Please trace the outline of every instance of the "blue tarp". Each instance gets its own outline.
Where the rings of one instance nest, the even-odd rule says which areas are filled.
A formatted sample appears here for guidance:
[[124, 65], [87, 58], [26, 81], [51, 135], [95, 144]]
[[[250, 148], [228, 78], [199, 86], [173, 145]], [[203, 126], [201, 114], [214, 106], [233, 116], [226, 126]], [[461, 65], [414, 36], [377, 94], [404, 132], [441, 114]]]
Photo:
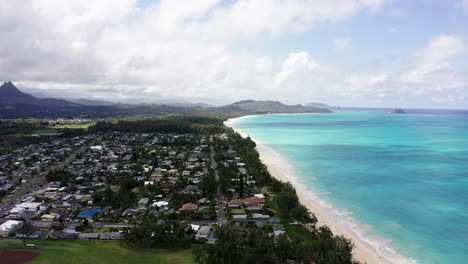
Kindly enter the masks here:
[[99, 208], [94, 208], [87, 210], [83, 211], [82, 210], [78, 216], [78, 218], [92, 218], [95, 214], [100, 212], [102, 210]]

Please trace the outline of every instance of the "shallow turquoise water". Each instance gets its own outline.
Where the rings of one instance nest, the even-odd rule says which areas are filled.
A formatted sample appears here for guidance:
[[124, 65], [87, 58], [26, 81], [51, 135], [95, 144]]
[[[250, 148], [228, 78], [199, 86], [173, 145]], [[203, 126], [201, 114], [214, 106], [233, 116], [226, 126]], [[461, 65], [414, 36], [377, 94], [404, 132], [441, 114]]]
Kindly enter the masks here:
[[460, 112], [419, 111], [412, 114], [399, 115], [373, 111], [360, 111], [348, 112], [344, 111], [331, 114], [303, 114], [254, 116], [233, 121], [236, 129], [269, 146], [278, 152], [294, 166], [295, 172], [302, 182], [314, 190], [319, 192], [322, 199], [330, 202], [335, 206], [351, 213], [358, 222], [372, 227], [370, 234], [391, 240], [391, 247], [406, 257], [414, 258], [420, 263], [468, 263], [468, 113]]

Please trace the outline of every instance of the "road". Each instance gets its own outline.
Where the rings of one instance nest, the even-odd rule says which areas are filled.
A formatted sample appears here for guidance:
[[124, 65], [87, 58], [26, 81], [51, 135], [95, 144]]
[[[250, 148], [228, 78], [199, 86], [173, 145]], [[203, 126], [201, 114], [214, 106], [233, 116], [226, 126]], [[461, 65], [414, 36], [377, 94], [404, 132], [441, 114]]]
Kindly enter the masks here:
[[[225, 210], [224, 198], [220, 187], [218, 183], [218, 186], [216, 196], [216, 201], [218, 210], [217, 221], [220, 225], [226, 223]], [[210, 140], [211, 144], [210, 146], [211, 152], [210, 157], [211, 155], [211, 168], [213, 169], [216, 181], [219, 183], [219, 176], [217, 168], [217, 164], [214, 158], [215, 158], [215, 153], [213, 145], [213, 139], [211, 135]]]

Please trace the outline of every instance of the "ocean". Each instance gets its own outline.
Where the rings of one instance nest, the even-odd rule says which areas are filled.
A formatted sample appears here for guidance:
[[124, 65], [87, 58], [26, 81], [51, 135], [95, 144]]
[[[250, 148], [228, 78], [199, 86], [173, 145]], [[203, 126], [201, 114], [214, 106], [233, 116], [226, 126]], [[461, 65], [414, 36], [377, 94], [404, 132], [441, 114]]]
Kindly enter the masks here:
[[341, 222], [349, 224], [364, 237], [377, 245], [385, 245], [395, 250], [401, 255], [421, 263], [468, 263], [468, 111], [428, 110], [410, 110], [405, 114], [390, 114], [382, 110], [353, 110], [324, 114], [279, 114], [251, 116], [234, 120], [232, 124], [237, 131], [270, 148], [281, 155], [294, 169], [294, 173], [300, 183], [322, 200], [330, 204]]

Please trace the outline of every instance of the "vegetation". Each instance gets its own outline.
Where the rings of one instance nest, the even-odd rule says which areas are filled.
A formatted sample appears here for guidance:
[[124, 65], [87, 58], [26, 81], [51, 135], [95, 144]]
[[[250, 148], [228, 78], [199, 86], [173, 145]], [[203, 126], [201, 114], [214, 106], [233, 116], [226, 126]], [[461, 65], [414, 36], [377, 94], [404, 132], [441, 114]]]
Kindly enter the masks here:
[[100, 132], [109, 132], [114, 131], [136, 133], [196, 133], [207, 132], [218, 133], [223, 131], [223, 120], [216, 118], [190, 116], [183, 116], [179, 117], [166, 117], [158, 119], [146, 119], [131, 121], [125, 120], [121, 120], [115, 123], [106, 121], [100, 121], [89, 128], [89, 131], [93, 133]]
[[125, 241], [128, 246], [134, 248], [148, 248], [166, 245], [177, 244], [185, 240], [190, 241], [193, 231], [185, 224], [183, 224], [178, 221], [167, 218], [159, 218], [147, 215], [143, 217], [139, 223], [130, 229], [127, 230], [124, 234]]
[[[271, 226], [265, 224], [261, 229], [249, 225], [244, 229], [234, 225], [224, 225], [215, 231], [219, 241], [214, 245], [205, 245], [202, 251], [193, 252], [197, 263], [209, 264], [214, 263], [284, 263], [288, 260], [292, 260], [297, 263], [338, 264], [348, 264], [358, 263], [352, 259], [352, 251], [353, 245], [351, 241], [341, 236], [335, 236], [327, 226], [315, 228], [316, 218], [307, 208], [300, 204], [296, 191], [290, 183], [285, 183], [277, 180], [271, 176], [266, 168], [259, 159], [259, 155], [255, 148], [255, 143], [249, 138], [244, 138], [228, 128], [229, 146], [217, 146], [222, 148], [232, 147], [244, 162], [249, 175], [253, 175], [256, 182], [268, 187], [269, 193], [265, 211], [271, 210], [280, 216], [282, 224], [286, 227], [286, 233], [274, 238], [271, 234]], [[221, 179], [227, 177], [231, 180], [235, 173], [228, 169], [221, 169], [220, 172], [222, 189], [230, 187], [227, 181]], [[241, 196], [244, 187], [241, 180], [238, 187]], [[293, 221], [300, 223], [299, 225], [293, 225]], [[217, 157], [218, 161], [223, 157]], [[222, 183], [227, 182], [225, 187]]]
[[[72, 264], [99, 263], [169, 263], [191, 264], [195, 262], [191, 253], [191, 249], [187, 246], [167, 247], [163, 247], [141, 250], [134, 250], [122, 246], [120, 242], [109, 242], [65, 241], [37, 240], [30, 240], [29, 242], [35, 244], [37, 249], [41, 254], [30, 263], [35, 264], [41, 264], [68, 263]], [[22, 244], [19, 240], [5, 239], [0, 239], [0, 248], [21, 248]]]
[[[192, 134], [193, 137], [210, 135], [217, 133], [227, 133], [228, 140], [215, 139], [214, 145], [217, 150], [233, 150], [245, 164], [246, 174], [238, 173], [237, 168], [218, 166], [220, 178], [217, 182], [212, 170], [202, 178], [199, 187], [205, 197], [210, 200], [209, 217], [204, 219], [214, 219], [216, 215], [214, 196], [219, 185], [229, 199], [231, 194], [227, 190], [234, 189], [237, 196], [241, 197], [259, 192], [258, 187], [267, 190], [267, 203], [261, 213], [278, 216], [287, 231], [282, 235], [272, 235], [273, 225], [265, 225], [259, 228], [250, 223], [240, 227], [236, 225], [225, 224], [216, 228], [215, 233], [218, 239], [217, 244], [193, 247], [193, 258], [173, 259], [177, 263], [250, 263], [284, 263], [288, 260], [293, 260], [297, 263], [357, 263], [352, 260], [352, 242], [341, 236], [336, 236], [326, 227], [314, 228], [317, 220], [307, 208], [300, 204], [296, 191], [291, 184], [282, 182], [273, 178], [264, 164], [260, 161], [255, 142], [248, 138], [244, 138], [232, 130], [223, 126], [223, 119], [215, 117], [184, 115], [141, 119], [140, 118], [115, 121], [100, 121], [86, 130], [82, 128], [64, 128], [63, 135], [73, 135], [73, 133], [109, 133], [115, 131], [137, 133], [177, 133]], [[135, 226], [124, 231], [125, 248], [114, 242], [101, 243], [99, 247], [92, 247], [94, 243], [84, 242], [67, 242], [37, 241], [42, 253], [35, 263], [56, 263], [53, 261], [70, 263], [95, 262], [150, 262], [163, 263], [168, 260], [167, 255], [181, 250], [181, 256], [185, 256], [190, 250], [185, 248], [165, 249], [166, 245], [190, 244], [193, 232], [183, 220], [203, 218], [188, 212], [175, 213], [171, 211], [155, 216], [145, 213], [130, 221]], [[110, 179], [105, 179], [108, 184], [106, 188], [92, 194], [95, 203], [102, 207], [108, 206], [121, 210], [132, 207], [143, 193], [151, 193], [150, 188], [160, 188], [156, 186], [141, 188], [142, 182], [135, 179], [133, 174], [117, 173]], [[170, 197], [170, 208], [179, 208], [184, 203], [193, 201], [194, 197], [178, 192], [187, 184], [182, 177], [175, 182]], [[47, 181], [59, 181], [62, 186], [67, 186], [73, 178], [69, 173], [57, 170], [49, 172], [46, 176]], [[151, 166], [158, 166], [158, 159], [151, 155], [143, 148], [136, 148], [130, 159], [136, 161], [141, 157], [152, 157]], [[159, 144], [172, 146], [190, 144], [173, 139]], [[217, 152], [216, 160], [220, 163], [226, 158]], [[83, 222], [79, 229], [88, 229], [88, 222]], [[248, 184], [249, 180], [254, 180], [256, 184]], [[145, 251], [134, 251], [138, 248]], [[78, 251], [81, 255], [75, 257]]]

